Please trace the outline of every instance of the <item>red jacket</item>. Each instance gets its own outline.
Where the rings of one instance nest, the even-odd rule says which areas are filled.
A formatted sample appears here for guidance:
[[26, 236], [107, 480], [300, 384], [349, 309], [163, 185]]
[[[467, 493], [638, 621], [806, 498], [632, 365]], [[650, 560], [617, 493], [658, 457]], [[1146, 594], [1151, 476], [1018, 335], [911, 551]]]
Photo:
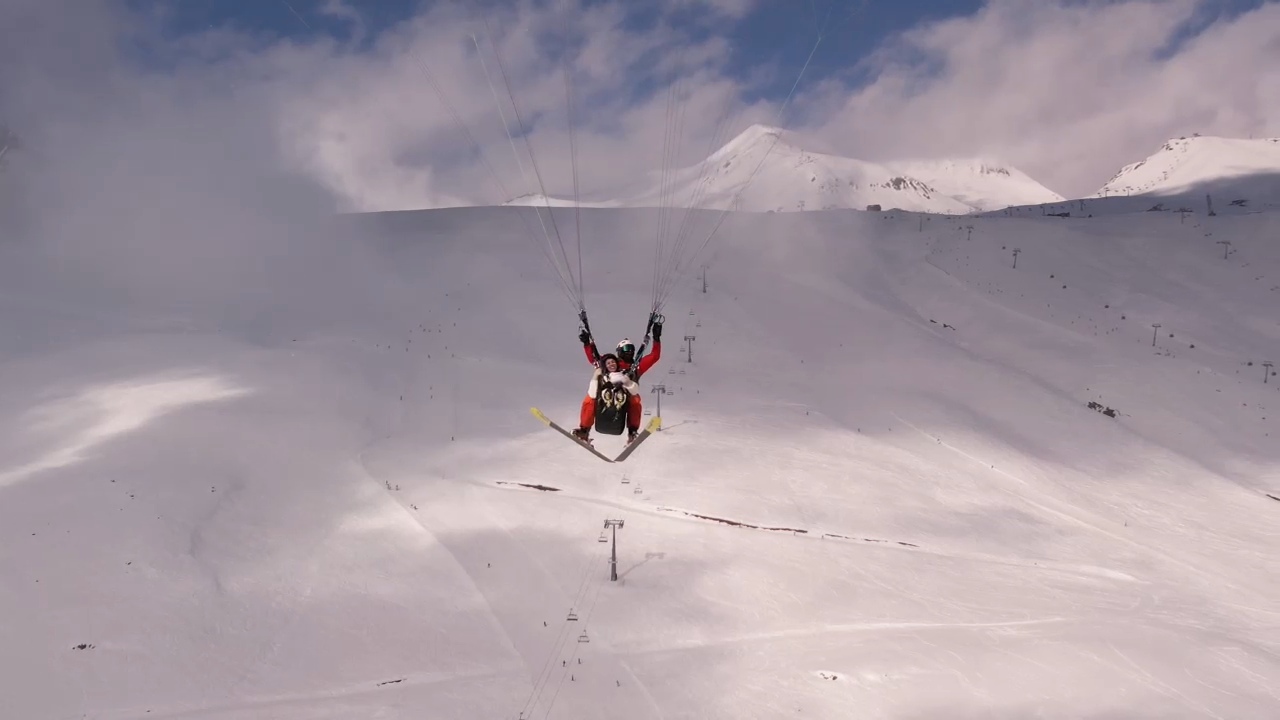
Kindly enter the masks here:
[[[661, 356], [661, 342], [654, 339], [651, 351], [640, 359], [639, 366], [635, 376], [637, 379], [650, 369], [652, 366], [658, 362]], [[592, 365], [596, 365], [597, 361], [594, 345], [588, 344], [584, 346], [584, 351], [589, 361]], [[620, 371], [627, 371], [632, 365], [619, 358], [618, 363]]]

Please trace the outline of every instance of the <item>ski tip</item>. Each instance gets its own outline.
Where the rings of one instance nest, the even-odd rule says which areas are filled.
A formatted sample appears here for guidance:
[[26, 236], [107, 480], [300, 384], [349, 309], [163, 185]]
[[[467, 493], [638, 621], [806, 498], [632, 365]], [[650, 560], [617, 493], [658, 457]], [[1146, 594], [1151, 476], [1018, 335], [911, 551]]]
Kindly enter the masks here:
[[649, 422], [647, 428], [648, 431], [653, 432], [659, 430], [661, 426], [661, 418], [655, 415]]
[[538, 419], [544, 423], [549, 425], [550, 421], [548, 417], [541, 411], [538, 408], [534, 407], [530, 409], [531, 413]]

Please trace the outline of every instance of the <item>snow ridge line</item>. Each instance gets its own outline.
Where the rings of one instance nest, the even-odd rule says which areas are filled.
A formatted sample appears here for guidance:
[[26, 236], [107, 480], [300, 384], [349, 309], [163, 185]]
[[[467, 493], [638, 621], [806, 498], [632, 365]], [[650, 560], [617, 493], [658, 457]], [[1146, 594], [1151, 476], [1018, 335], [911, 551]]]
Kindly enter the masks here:
[[[660, 506], [654, 509], [660, 512], [677, 513], [690, 517], [711, 521], [738, 527], [774, 532], [789, 532], [794, 535], [803, 534], [811, 534], [809, 530], [797, 528], [763, 526], [724, 518], [701, 514], [669, 507]], [[902, 541], [894, 541], [872, 538], [859, 538], [851, 536], [826, 532], [812, 534], [816, 537], [842, 539], [858, 542], [877, 543], [889, 543], [918, 549], [919, 545]]]
[[[767, 532], [790, 533], [794, 536], [820, 540], [830, 539], [869, 544], [879, 544], [892, 546], [912, 552], [920, 552], [939, 557], [1038, 569], [1044, 571], [1059, 572], [1103, 578], [1124, 582], [1142, 582], [1139, 578], [1114, 569], [1096, 566], [1061, 562], [1048, 559], [1033, 559], [1013, 558], [976, 552], [950, 551], [934, 549], [911, 542], [860, 537], [830, 532], [815, 532], [800, 528], [772, 527], [731, 520], [664, 506], [652, 508], [638, 507], [631, 503], [613, 502], [596, 497], [569, 492], [567, 496], [576, 500], [644, 514], [657, 515], [682, 515], [689, 518]], [[554, 488], [538, 488], [544, 490]]]

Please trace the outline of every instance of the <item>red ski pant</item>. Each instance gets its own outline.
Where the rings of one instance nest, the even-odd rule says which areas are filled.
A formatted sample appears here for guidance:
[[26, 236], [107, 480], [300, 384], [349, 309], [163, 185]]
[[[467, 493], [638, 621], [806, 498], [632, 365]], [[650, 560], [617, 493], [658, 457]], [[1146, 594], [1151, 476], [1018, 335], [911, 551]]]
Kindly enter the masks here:
[[[641, 424], [642, 414], [642, 401], [640, 395], [633, 395], [629, 398], [627, 425], [630, 430], [638, 430]], [[594, 423], [596, 403], [594, 398], [590, 396], [585, 396], [581, 406], [580, 417], [580, 427], [592, 427]]]

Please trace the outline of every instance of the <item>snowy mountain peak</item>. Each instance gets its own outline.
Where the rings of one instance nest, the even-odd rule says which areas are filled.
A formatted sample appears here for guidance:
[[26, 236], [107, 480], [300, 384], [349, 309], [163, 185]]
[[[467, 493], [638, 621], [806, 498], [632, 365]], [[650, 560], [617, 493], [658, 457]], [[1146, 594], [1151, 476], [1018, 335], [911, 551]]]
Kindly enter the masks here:
[[1104, 197], [1120, 195], [1169, 195], [1204, 187], [1229, 185], [1237, 189], [1250, 177], [1280, 175], [1280, 138], [1249, 139], [1194, 135], [1167, 140], [1158, 151], [1145, 159], [1125, 166], [1095, 193], [1092, 197]]
[[[877, 163], [806, 149], [811, 143], [790, 131], [763, 124], [752, 124], [699, 163], [669, 172], [665, 179], [654, 173], [646, 186], [619, 199], [589, 198], [579, 203], [584, 207], [649, 207], [669, 205], [707, 209], [731, 209], [760, 212], [777, 212], [878, 207], [930, 213], [961, 214], [1005, 208], [1011, 205], [1056, 202], [1064, 199], [1017, 170], [986, 158], [944, 159], [886, 163]], [[569, 205], [571, 201], [532, 195], [513, 200], [510, 204]]]
[[[971, 206], [936, 191], [925, 182], [877, 164], [835, 155], [809, 151], [794, 134], [775, 127], [757, 124], [750, 126], [701, 162], [675, 171], [667, 178], [677, 206], [768, 212], [863, 208], [871, 205], [915, 211], [959, 214], [973, 211]], [[664, 199], [655, 181], [652, 187], [622, 203], [631, 206], [657, 205]]]
[[781, 128], [760, 124], [753, 124], [713, 153], [707, 160], [713, 160], [750, 151], [758, 145], [764, 150], [772, 146], [775, 153], [783, 146], [788, 145], [786, 138], [787, 132]]
[[1009, 165], [987, 158], [948, 158], [876, 163], [806, 149], [807, 142], [790, 131], [766, 125], [752, 125], [722, 147], [700, 166], [688, 169], [706, 181], [713, 190], [707, 197], [722, 195], [719, 188], [737, 184], [739, 190], [747, 181], [727, 172], [734, 162], [742, 162], [750, 171], [759, 166], [759, 172], [739, 199], [739, 209], [788, 211], [809, 209], [860, 208], [873, 205], [921, 212], [960, 213], [997, 209], [1016, 204], [1056, 202], [1064, 199]]

